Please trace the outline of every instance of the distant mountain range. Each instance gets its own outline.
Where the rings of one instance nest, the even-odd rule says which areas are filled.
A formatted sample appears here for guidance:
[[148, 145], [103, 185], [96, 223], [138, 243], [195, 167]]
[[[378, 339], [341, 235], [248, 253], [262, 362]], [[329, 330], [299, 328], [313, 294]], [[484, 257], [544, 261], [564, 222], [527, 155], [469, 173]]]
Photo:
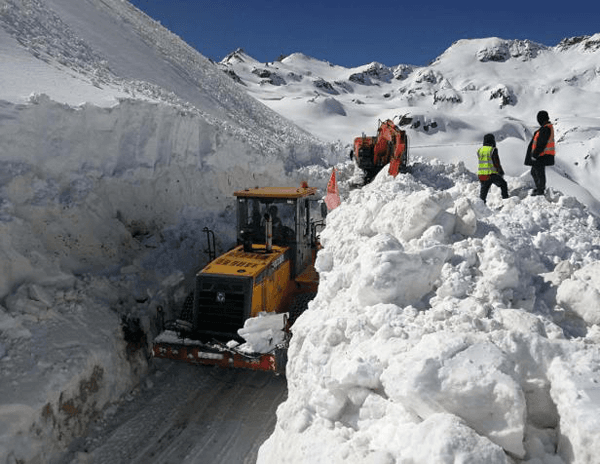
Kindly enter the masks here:
[[457, 41], [428, 66], [420, 67], [400, 64], [391, 68], [376, 62], [353, 68], [346, 68], [312, 58], [300, 53], [284, 56], [273, 62], [261, 63], [239, 49], [227, 56], [217, 65], [233, 80], [252, 95], [280, 113], [310, 131], [326, 138], [337, 138], [324, 128], [322, 117], [333, 121], [345, 116], [350, 127], [357, 119], [359, 127], [369, 126], [369, 120], [387, 114], [395, 116], [409, 112], [416, 114], [411, 127], [426, 132], [433, 127], [415, 113], [440, 111], [450, 114], [480, 112], [496, 116], [532, 119], [531, 112], [540, 104], [558, 116], [562, 107], [570, 107], [573, 103], [573, 90], [586, 101], [590, 92], [596, 92], [599, 87], [597, 52], [600, 47], [600, 34], [565, 39], [552, 48], [526, 40], [506, 40], [495, 38]]

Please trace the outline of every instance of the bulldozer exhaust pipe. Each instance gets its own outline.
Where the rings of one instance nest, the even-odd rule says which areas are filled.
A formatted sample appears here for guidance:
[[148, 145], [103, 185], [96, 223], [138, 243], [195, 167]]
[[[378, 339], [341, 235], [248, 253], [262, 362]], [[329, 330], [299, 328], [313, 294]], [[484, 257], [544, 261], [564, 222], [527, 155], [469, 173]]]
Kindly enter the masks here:
[[273, 223], [271, 215], [267, 212], [264, 216], [265, 220], [265, 224], [266, 246], [266, 252], [268, 253], [272, 252], [273, 241], [272, 224]]

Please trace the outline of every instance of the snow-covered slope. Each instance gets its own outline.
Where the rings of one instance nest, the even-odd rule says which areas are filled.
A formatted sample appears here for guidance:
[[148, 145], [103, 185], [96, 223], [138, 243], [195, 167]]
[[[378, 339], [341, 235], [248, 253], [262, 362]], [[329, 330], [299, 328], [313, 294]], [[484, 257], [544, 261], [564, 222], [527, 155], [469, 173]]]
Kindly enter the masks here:
[[[61, 454], [72, 439], [85, 433], [90, 420], [135, 385], [149, 368], [144, 349], [155, 332], [160, 308], [173, 312], [186, 293], [186, 276], [206, 261], [204, 226], [214, 229], [219, 251], [234, 242], [231, 191], [252, 185], [295, 184], [302, 179], [322, 188], [335, 164], [344, 204], [329, 216], [317, 264], [323, 281], [317, 297], [295, 327], [288, 374], [289, 398], [281, 407], [275, 432], [261, 450], [260, 462], [455, 462], [593, 463], [598, 454], [598, 296], [597, 267], [599, 249], [597, 165], [598, 36], [565, 40], [554, 48], [494, 38], [456, 42], [428, 68], [386, 67], [373, 63], [350, 70], [295, 53], [277, 62], [261, 64], [239, 51], [215, 65], [124, 0], [5, 0], [0, 8], [0, 462], [49, 462]], [[384, 171], [365, 189], [350, 191], [347, 180], [356, 175], [344, 148], [360, 132], [375, 133], [377, 120], [404, 114], [414, 160], [412, 174], [390, 179]], [[521, 160], [540, 108], [549, 110], [558, 134], [558, 165], [549, 171], [550, 190], [546, 198], [528, 198], [530, 178]], [[513, 198], [503, 203], [493, 189], [486, 207], [478, 201], [474, 151], [485, 132], [495, 132]]]
[[[232, 189], [257, 184], [272, 184], [307, 162], [322, 162], [323, 144], [237, 88], [215, 66], [176, 37], [124, 1], [80, 2], [57, 0], [27, 2], [8, 1], [1, 12], [2, 56], [7, 64], [0, 69], [3, 84], [0, 93], [4, 117], [0, 132], [5, 191], [3, 209], [7, 220], [18, 210], [28, 229], [36, 229], [30, 221], [46, 222], [35, 210], [28, 215], [21, 206], [33, 201], [42, 215], [65, 216], [69, 210], [72, 216], [88, 217], [87, 193], [94, 192], [97, 217], [104, 222], [108, 214], [115, 224], [103, 226], [113, 231], [138, 222], [155, 229], [183, 221], [182, 209], [189, 209], [185, 220], [222, 213]], [[111, 241], [89, 217], [77, 225], [71, 219], [63, 235], [83, 235], [77, 227], [88, 227], [85, 253], [94, 255], [84, 260], [69, 251], [70, 270], [85, 271], [122, 263], [130, 259], [119, 244], [107, 245], [115, 240], [129, 246], [119, 238]], [[14, 285], [32, 273], [50, 274], [40, 263], [32, 267], [30, 258], [23, 257], [22, 264], [12, 270], [12, 260], [4, 260], [5, 271], [0, 279], [0, 295], [5, 296]], [[45, 244], [55, 257], [61, 255], [65, 244]], [[13, 247], [11, 253], [21, 253], [20, 247]]]
[[596, 159], [599, 142], [597, 130], [600, 126], [596, 109], [600, 87], [600, 72], [598, 68], [600, 33], [590, 37], [566, 39], [553, 48], [527, 41], [492, 38], [457, 41], [428, 67], [400, 66], [389, 68], [374, 62], [358, 68], [348, 69], [318, 61], [300, 54], [294, 54], [275, 62], [258, 63], [239, 49], [222, 60], [219, 66], [241, 86], [269, 106], [325, 140], [338, 140], [347, 145], [363, 133], [374, 136], [378, 121], [393, 118], [408, 132], [412, 154], [449, 161], [463, 161], [469, 169], [476, 170], [476, 152], [485, 133], [492, 132], [501, 143], [500, 152], [505, 170], [513, 176], [525, 171], [523, 160], [527, 145], [537, 125], [535, 117], [539, 110], [546, 109], [554, 122], [559, 144], [556, 172], [584, 188], [587, 192], [572, 186], [569, 192], [589, 204], [600, 197], [598, 185], [590, 180], [598, 175]]
[[[26, 3], [9, 0], [2, 13], [5, 29], [36, 58], [71, 75], [76, 74], [79, 79], [100, 89], [115, 87], [133, 98], [144, 97], [181, 106], [183, 110], [199, 113], [212, 123], [225, 126], [230, 132], [251, 142], [255, 150], [272, 151], [300, 141], [311, 142], [311, 137], [273, 113], [230, 83], [211, 62], [171, 33], [126, 2], [112, 0], [101, 2], [74, 2], [70, 0], [34, 0]], [[30, 73], [32, 79], [43, 79], [44, 73]], [[3, 93], [13, 93], [20, 88], [3, 88]], [[22, 84], [27, 89], [35, 88], [35, 82]], [[77, 104], [89, 101], [74, 101], [73, 97], [64, 103]], [[28, 97], [28, 93], [16, 97]]]

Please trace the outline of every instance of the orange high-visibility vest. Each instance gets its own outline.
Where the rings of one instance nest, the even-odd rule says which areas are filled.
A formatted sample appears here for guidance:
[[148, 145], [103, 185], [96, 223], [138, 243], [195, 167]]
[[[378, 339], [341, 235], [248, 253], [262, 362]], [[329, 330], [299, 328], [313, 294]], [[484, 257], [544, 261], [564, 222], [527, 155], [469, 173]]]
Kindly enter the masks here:
[[[543, 126], [548, 126], [550, 130], [550, 135], [547, 142], [546, 146], [540, 156], [544, 156], [548, 155], [551, 156], [555, 156], [555, 148], [554, 131], [552, 123], [548, 123]], [[532, 148], [532, 152], [535, 151], [540, 130], [538, 130], [535, 134], [533, 141]]]

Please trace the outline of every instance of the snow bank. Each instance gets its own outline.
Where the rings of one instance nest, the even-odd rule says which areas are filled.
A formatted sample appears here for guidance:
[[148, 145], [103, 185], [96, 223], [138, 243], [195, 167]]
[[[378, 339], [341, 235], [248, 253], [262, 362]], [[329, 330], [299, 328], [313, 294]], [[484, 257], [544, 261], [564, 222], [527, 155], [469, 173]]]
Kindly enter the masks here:
[[332, 212], [321, 238], [323, 246], [316, 260], [320, 278], [319, 293], [293, 327], [287, 373], [290, 396], [279, 408], [276, 430], [260, 450], [258, 463], [283, 462], [494, 462], [593, 462], [600, 451], [596, 441], [600, 433], [600, 387], [598, 331], [591, 316], [597, 312], [595, 271], [600, 252], [600, 235], [595, 218], [577, 201], [554, 192], [545, 197], [530, 197], [519, 179], [508, 178], [513, 197], [503, 202], [495, 192], [486, 207], [477, 197], [477, 184], [461, 165], [439, 165], [418, 160], [411, 175], [399, 175], [395, 180], [382, 171], [371, 185], [352, 192], [342, 206]]
[[[140, 345], [144, 340], [124, 339], [120, 317], [115, 312], [110, 311], [104, 298], [118, 298], [118, 288], [107, 281], [79, 280], [61, 291], [33, 284], [23, 285], [7, 301], [7, 307], [0, 306], [0, 367], [2, 372], [0, 414], [0, 455], [7, 463], [17, 459], [33, 463], [43, 455], [48, 459], [59, 454], [75, 438], [84, 434], [90, 421], [99, 414], [106, 404], [117, 401], [122, 394], [132, 388], [147, 371], [148, 366]], [[102, 295], [102, 290], [115, 292]]]

